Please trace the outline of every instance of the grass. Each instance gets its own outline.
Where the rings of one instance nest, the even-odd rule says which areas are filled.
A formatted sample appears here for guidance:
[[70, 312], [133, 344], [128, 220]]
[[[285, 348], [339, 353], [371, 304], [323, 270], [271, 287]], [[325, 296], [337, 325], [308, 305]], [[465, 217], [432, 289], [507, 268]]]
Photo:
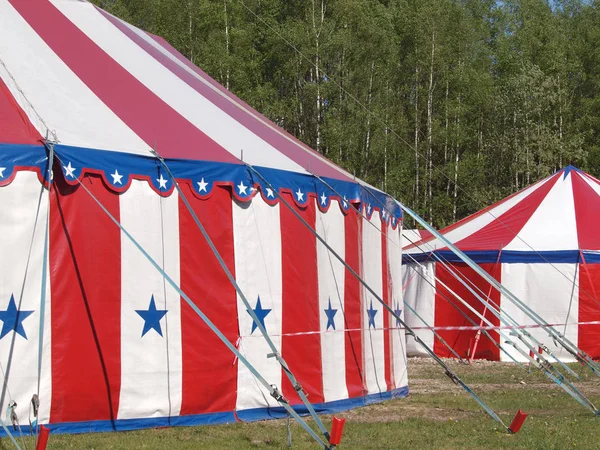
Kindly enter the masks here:
[[[433, 362], [428, 360], [411, 360], [409, 364], [409, 380], [411, 393], [408, 397], [349, 411], [339, 415], [347, 418], [341, 449], [386, 449], [405, 448], [446, 450], [453, 449], [489, 450], [494, 449], [599, 449], [598, 436], [600, 421], [539, 372], [530, 375], [514, 365], [502, 363], [478, 363], [470, 367], [451, 364], [462, 378], [509, 424], [518, 407], [530, 414], [520, 433], [510, 436], [494, 421], [490, 419], [464, 391], [450, 382]], [[76, 435], [52, 435], [47, 449], [182, 449], [287, 449], [286, 425], [284, 421], [269, 421], [249, 424], [144, 430], [131, 432]], [[600, 404], [600, 380], [588, 371], [577, 384], [591, 400]], [[293, 449], [307, 449], [318, 448], [298, 425], [292, 424]], [[11, 448], [9, 440], [3, 439], [0, 443], [0, 448]], [[28, 449], [33, 448], [33, 441], [27, 441]], [[329, 427], [331, 417], [325, 417], [325, 422]]]

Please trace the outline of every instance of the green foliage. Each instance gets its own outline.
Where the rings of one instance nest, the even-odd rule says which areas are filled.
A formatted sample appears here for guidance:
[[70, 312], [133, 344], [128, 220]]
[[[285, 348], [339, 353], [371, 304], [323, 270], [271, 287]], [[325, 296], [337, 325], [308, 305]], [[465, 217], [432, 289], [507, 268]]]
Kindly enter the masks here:
[[359, 0], [94, 0], [98, 5], [129, 22], [161, 36], [219, 82], [282, 127], [341, 166], [419, 210], [438, 227], [444, 226], [571, 163], [599, 176], [600, 170], [600, 1], [581, 0]]

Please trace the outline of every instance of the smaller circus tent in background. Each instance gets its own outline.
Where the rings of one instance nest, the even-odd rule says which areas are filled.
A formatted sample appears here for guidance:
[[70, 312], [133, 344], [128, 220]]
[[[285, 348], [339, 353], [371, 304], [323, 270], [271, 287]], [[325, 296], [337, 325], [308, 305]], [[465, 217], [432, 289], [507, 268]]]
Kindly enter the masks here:
[[[455, 245], [516, 296], [580, 348], [595, 358], [600, 357], [600, 325], [594, 323], [600, 319], [600, 181], [581, 170], [569, 166], [511, 196], [440, 231], [445, 238]], [[462, 358], [471, 356], [476, 330], [449, 330], [444, 327], [472, 326], [466, 315], [479, 325], [482, 320], [460, 302], [459, 297], [483, 314], [485, 307], [459, 279], [463, 279], [473, 290], [501, 307], [502, 314], [510, 316], [522, 325], [533, 325], [532, 320], [464, 263], [438, 238], [428, 237], [413, 244], [404, 244], [403, 267], [403, 285], [405, 300], [425, 320], [439, 328], [438, 333]], [[476, 349], [475, 358], [510, 360], [508, 356], [483, 336]], [[556, 347], [542, 328], [530, 328], [532, 335], [555, 352], [560, 359], [573, 360], [572, 356]], [[452, 356], [451, 352], [427, 329], [418, 333], [441, 356]], [[493, 330], [491, 335], [505, 350], [518, 359], [524, 359]], [[407, 325], [422, 327], [423, 323], [407, 310]], [[406, 348], [409, 354], [422, 354], [410, 339]], [[485, 315], [495, 326], [501, 325], [499, 319], [488, 310]]]

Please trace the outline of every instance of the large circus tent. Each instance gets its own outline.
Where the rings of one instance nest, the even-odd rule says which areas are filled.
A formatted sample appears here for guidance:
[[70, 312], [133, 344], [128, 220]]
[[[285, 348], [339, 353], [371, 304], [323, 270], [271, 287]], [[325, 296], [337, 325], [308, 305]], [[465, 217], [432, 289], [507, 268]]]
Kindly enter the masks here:
[[[574, 344], [594, 358], [600, 357], [600, 302], [597, 295], [600, 291], [600, 236], [598, 229], [600, 214], [600, 181], [581, 170], [569, 166], [531, 186], [440, 231], [441, 235], [453, 244]], [[404, 243], [404, 299], [417, 313], [407, 312], [407, 324], [422, 328], [418, 333], [440, 356], [453, 356], [450, 347], [462, 358], [481, 358], [497, 360], [525, 359], [511, 345], [499, 336], [497, 327], [504, 326], [477, 297], [481, 297], [498, 306], [502, 315], [508, 315], [563, 360], [573, 360], [572, 356], [556, 345], [545, 330], [501, 294], [456, 256], [441, 239], [431, 236], [418, 240], [412, 235]], [[485, 325], [489, 330], [494, 342], [483, 336], [476, 346], [477, 327]], [[449, 346], [444, 345], [431, 329], [424, 329], [419, 316], [432, 325]], [[407, 349], [409, 354], [424, 354], [409, 341]], [[482, 322], [482, 314], [491, 324]]]
[[[161, 38], [127, 24], [87, 2], [71, 0], [0, 0], [0, 315], [1, 411], [11, 405], [22, 426], [33, 420], [30, 399], [39, 395], [38, 423], [47, 424], [55, 432], [82, 432], [173, 425], [210, 424], [286, 416], [281, 404], [194, 311], [200, 309], [230, 343], [290, 404], [305, 412], [298, 391], [305, 392], [317, 412], [332, 412], [408, 393], [403, 330], [390, 328], [391, 316], [330, 251], [339, 255], [393, 310], [401, 311], [401, 213], [387, 195], [362, 183], [273, 124], [197, 68]], [[300, 385], [292, 385], [279, 358], [284, 358]], [[273, 352], [259, 329], [265, 329], [277, 351]], [[215, 248], [204, 237], [195, 219], [199, 220]], [[232, 285], [218, 258], [236, 279]], [[252, 307], [245, 307], [240, 291]], [[182, 291], [193, 302], [183, 302]]]

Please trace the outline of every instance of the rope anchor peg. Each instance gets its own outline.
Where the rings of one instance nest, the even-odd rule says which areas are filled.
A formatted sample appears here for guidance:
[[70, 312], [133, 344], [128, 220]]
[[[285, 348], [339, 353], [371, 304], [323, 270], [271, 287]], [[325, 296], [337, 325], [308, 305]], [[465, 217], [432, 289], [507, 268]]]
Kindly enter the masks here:
[[525, 413], [520, 409], [519, 409], [516, 414], [508, 429], [511, 434], [516, 434], [521, 428], [523, 424], [528, 416], [529, 415]]
[[338, 418], [334, 416], [332, 419], [332, 426], [330, 438], [329, 443], [334, 447], [340, 444], [341, 440], [346, 419], [344, 418]]

